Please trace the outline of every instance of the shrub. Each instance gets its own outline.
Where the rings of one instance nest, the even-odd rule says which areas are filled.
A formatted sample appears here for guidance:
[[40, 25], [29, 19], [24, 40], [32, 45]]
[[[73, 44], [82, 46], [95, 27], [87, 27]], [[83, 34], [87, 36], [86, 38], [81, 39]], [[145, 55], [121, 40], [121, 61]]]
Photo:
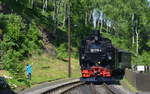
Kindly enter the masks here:
[[22, 22], [22, 18], [21, 17], [16, 15], [17, 14], [12, 14], [8, 15], [0, 14], [0, 28], [2, 32], [1, 34], [2, 36], [2, 40], [0, 44], [0, 50], [2, 51], [1, 56], [1, 60], [4, 64], [5, 69], [9, 70], [16, 78], [19, 76], [25, 77], [24, 76], [24, 67], [25, 65], [22, 61], [29, 56], [33, 54], [31, 53], [38, 52], [41, 47], [42, 43], [41, 39], [41, 35], [40, 31], [36, 26], [36, 25], [32, 20], [32, 23], [28, 25]]
[[67, 44], [65, 43], [64, 43], [60, 44], [60, 45], [57, 49], [57, 58], [62, 59], [67, 58]]

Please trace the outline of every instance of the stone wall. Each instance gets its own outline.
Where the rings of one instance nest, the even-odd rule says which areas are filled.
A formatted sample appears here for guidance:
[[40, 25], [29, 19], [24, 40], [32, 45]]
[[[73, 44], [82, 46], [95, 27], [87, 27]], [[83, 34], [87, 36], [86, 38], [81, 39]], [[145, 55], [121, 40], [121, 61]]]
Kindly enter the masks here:
[[125, 73], [125, 78], [128, 79], [129, 82], [135, 87], [139, 90], [142, 91], [150, 91], [150, 74], [146, 73], [148, 74], [144, 73], [140, 73], [134, 72], [130, 70], [126, 70]]

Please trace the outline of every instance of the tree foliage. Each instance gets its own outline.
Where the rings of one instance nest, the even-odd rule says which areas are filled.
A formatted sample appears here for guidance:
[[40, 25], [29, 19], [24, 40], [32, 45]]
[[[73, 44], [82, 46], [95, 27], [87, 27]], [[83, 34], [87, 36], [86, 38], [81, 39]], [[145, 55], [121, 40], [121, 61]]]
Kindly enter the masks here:
[[[41, 34], [40, 30], [43, 30], [47, 32], [49, 41], [53, 43], [57, 47], [58, 51], [58, 56], [63, 58], [67, 57], [67, 47], [66, 43], [67, 37], [68, 2], [71, 4], [71, 25], [72, 43], [72, 51], [78, 52], [73, 48], [77, 49], [80, 45], [80, 41], [89, 34], [93, 29], [92, 16], [93, 9], [99, 10], [103, 12], [108, 20], [109, 20], [113, 23], [111, 27], [109, 27], [110, 31], [108, 33], [106, 23], [102, 28], [103, 31], [105, 31], [104, 35], [112, 40], [115, 46], [119, 48], [125, 49], [132, 52], [134, 57], [133, 58], [133, 63], [137, 62], [139, 63], [150, 62], [145, 58], [150, 56], [149, 52], [150, 52], [150, 11], [149, 2], [146, 0], [2, 0], [0, 4], [1, 10], [4, 14], [0, 14], [0, 42], [1, 52], [0, 50], [1, 57], [1, 61], [5, 63], [7, 69], [12, 71], [19, 72], [20, 69], [22, 69], [23, 65], [21, 61], [32, 54], [36, 52], [42, 45]], [[132, 46], [132, 17], [133, 13], [137, 15], [139, 21], [137, 27], [138, 28], [137, 32], [139, 36], [138, 41], [139, 46], [138, 48], [139, 52], [139, 56], [135, 56], [136, 50], [136, 46]], [[140, 58], [141, 62], [137, 60]]]
[[1, 22], [0, 21], [1, 26], [0, 27], [2, 31], [2, 38], [0, 42], [0, 47], [2, 52], [1, 56], [1, 60], [4, 64], [6, 69], [15, 74], [18, 73], [23, 73], [24, 65], [23, 60], [26, 58], [38, 49], [40, 49], [42, 44], [41, 43], [40, 39], [41, 35], [39, 30], [36, 26], [34, 22], [28, 25], [23, 23], [21, 17], [14, 14], [7, 14], [9, 15], [0, 14], [0, 18]]

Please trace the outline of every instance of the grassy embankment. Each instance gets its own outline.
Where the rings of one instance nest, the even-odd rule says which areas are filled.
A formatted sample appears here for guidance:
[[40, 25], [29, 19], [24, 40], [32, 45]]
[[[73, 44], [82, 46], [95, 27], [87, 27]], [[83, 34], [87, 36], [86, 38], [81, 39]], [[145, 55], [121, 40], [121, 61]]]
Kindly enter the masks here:
[[135, 88], [125, 77], [121, 82], [122, 86], [132, 92], [138, 92], [137, 88]]
[[[68, 76], [68, 62], [66, 61], [67, 62], [58, 59], [54, 57], [52, 57], [47, 54], [43, 54], [39, 55], [35, 55], [24, 61], [24, 63], [28, 63], [32, 65], [33, 72], [32, 75], [31, 86], [35, 85], [39, 83], [49, 81], [58, 79], [67, 78]], [[72, 69], [72, 78], [76, 78], [80, 77], [80, 67], [77, 59], [72, 59], [72, 65], [71, 63]], [[26, 87], [25, 83], [17, 81], [17, 80], [13, 78], [14, 79], [9, 79], [8, 81], [10, 85], [14, 84], [15, 85], [18, 87], [26, 88]], [[8, 71], [2, 70], [1, 69], [0, 76], [8, 75], [6, 76], [11, 76], [11, 75]]]
[[[38, 83], [43, 81], [52, 80], [64, 78], [67, 78], [68, 74], [67, 75], [68, 69], [68, 62], [65, 62], [57, 59], [53, 57], [48, 56], [48, 54], [44, 54], [39, 56], [37, 55], [38, 56], [34, 56], [26, 61], [26, 63], [28, 63], [32, 65], [33, 69], [33, 74], [32, 78], [31, 83]], [[72, 76], [73, 78], [80, 77], [80, 70], [78, 62], [78, 60], [72, 59]]]

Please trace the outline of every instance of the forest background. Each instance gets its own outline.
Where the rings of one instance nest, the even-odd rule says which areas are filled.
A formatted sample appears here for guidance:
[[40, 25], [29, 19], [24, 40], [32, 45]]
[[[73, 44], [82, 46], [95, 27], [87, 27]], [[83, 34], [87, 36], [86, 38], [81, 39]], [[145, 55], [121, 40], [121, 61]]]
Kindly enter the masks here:
[[[93, 8], [103, 13], [104, 19], [100, 21], [100, 26], [103, 22], [102, 30], [106, 32], [102, 34], [112, 40], [113, 43], [116, 47], [132, 52], [132, 65], [139, 65], [141, 64], [146, 65], [150, 65], [150, 14], [150, 2], [147, 0], [69, 0], [9, 0], [1, 0], [0, 3], [0, 61], [6, 71], [7, 70], [15, 76], [13, 77], [17, 77], [23, 73], [26, 64], [23, 61], [31, 57], [35, 54], [41, 54], [46, 52], [59, 59], [63, 59], [68, 57], [67, 52], [67, 41], [68, 13], [68, 5], [70, 4], [71, 33], [71, 44], [72, 58], [78, 58], [78, 48], [80, 45], [80, 40], [81, 40], [91, 33], [93, 29], [93, 25], [92, 16]], [[53, 51], [48, 51], [51, 49]]]

